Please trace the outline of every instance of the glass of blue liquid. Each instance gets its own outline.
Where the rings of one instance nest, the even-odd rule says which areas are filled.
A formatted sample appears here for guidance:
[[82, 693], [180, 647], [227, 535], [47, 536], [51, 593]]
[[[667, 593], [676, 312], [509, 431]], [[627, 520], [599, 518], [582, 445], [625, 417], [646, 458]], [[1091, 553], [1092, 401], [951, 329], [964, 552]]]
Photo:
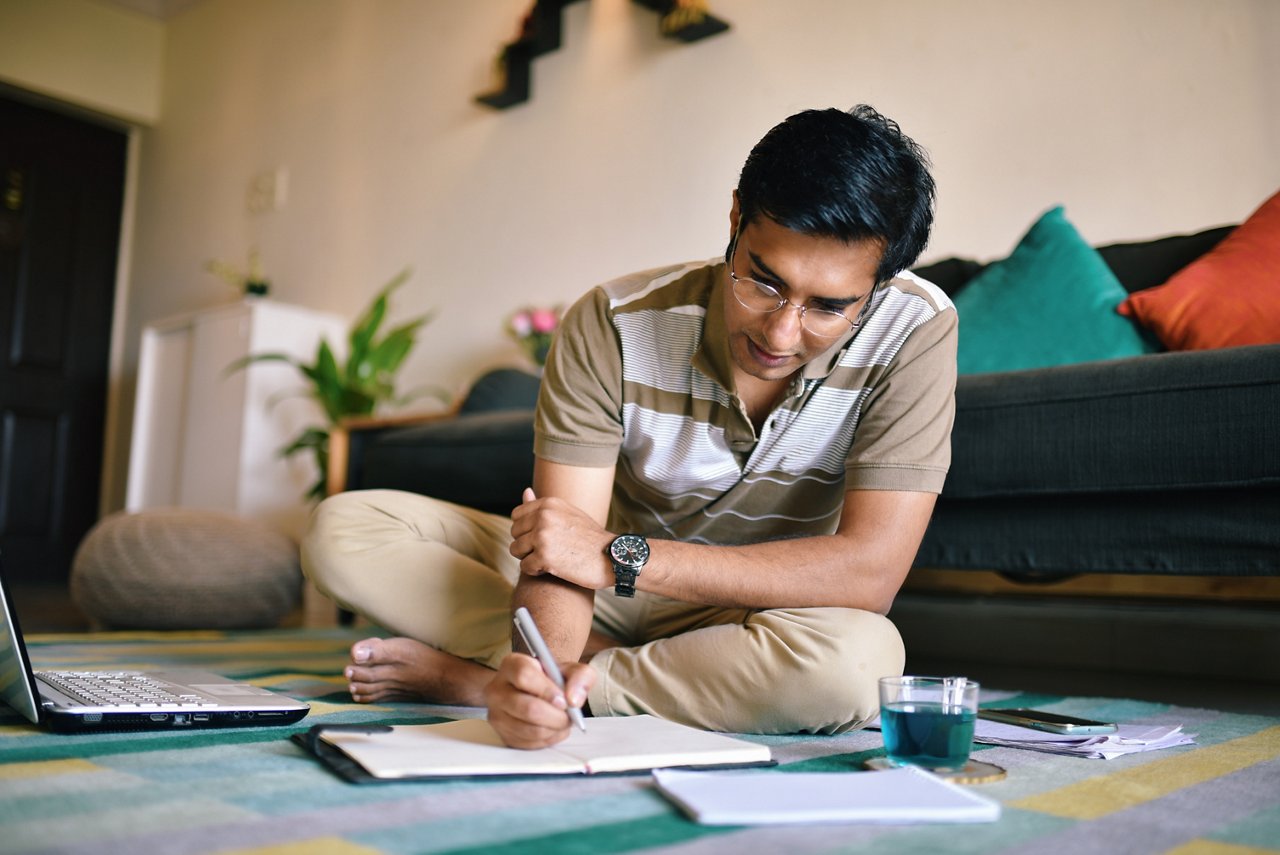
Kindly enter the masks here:
[[979, 683], [962, 677], [936, 677], [902, 676], [881, 678], [879, 682], [881, 730], [888, 759], [893, 765], [913, 765], [937, 771], [962, 770], [970, 756], [979, 701]]

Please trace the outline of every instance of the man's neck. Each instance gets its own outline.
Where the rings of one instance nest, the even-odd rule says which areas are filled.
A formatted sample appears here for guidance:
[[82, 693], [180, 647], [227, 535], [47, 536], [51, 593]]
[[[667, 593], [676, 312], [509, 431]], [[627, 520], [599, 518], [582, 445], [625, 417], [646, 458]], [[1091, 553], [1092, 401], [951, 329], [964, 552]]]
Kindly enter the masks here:
[[785, 395], [795, 375], [777, 380], [762, 380], [735, 369], [735, 384], [738, 396], [741, 401], [752, 424], [758, 434], [765, 421]]

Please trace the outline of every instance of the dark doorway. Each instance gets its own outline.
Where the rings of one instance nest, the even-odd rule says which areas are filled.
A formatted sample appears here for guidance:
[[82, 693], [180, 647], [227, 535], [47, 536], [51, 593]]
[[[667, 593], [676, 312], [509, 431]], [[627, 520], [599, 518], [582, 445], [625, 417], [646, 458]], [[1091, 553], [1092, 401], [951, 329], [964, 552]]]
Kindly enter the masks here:
[[110, 341], [127, 149], [126, 133], [30, 103], [0, 91], [0, 545], [6, 578], [16, 587], [65, 590], [76, 545], [98, 517]]

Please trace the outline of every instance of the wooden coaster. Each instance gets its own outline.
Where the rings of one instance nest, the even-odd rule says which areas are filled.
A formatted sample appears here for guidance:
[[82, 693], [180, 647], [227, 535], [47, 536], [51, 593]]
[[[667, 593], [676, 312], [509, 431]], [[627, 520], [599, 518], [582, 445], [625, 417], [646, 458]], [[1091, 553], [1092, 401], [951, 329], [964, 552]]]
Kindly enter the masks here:
[[[1004, 779], [1007, 775], [1006, 769], [995, 765], [971, 759], [959, 770], [928, 770], [939, 777], [957, 784], [978, 784], [994, 782]], [[866, 760], [864, 765], [870, 769], [880, 771], [899, 767], [886, 757], [876, 757]]]

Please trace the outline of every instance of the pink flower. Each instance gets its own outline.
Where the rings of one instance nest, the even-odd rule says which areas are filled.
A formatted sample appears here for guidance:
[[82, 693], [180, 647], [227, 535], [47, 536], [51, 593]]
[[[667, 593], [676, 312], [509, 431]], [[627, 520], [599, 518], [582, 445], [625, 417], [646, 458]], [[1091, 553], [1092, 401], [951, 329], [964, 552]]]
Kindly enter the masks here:
[[516, 313], [511, 317], [509, 322], [512, 333], [518, 338], [522, 338], [531, 334], [534, 329], [531, 317], [529, 311], [521, 311]]
[[529, 318], [533, 331], [539, 333], [549, 333], [554, 331], [558, 324], [558, 318], [556, 312], [550, 309], [540, 308], [538, 309], [533, 309]]

